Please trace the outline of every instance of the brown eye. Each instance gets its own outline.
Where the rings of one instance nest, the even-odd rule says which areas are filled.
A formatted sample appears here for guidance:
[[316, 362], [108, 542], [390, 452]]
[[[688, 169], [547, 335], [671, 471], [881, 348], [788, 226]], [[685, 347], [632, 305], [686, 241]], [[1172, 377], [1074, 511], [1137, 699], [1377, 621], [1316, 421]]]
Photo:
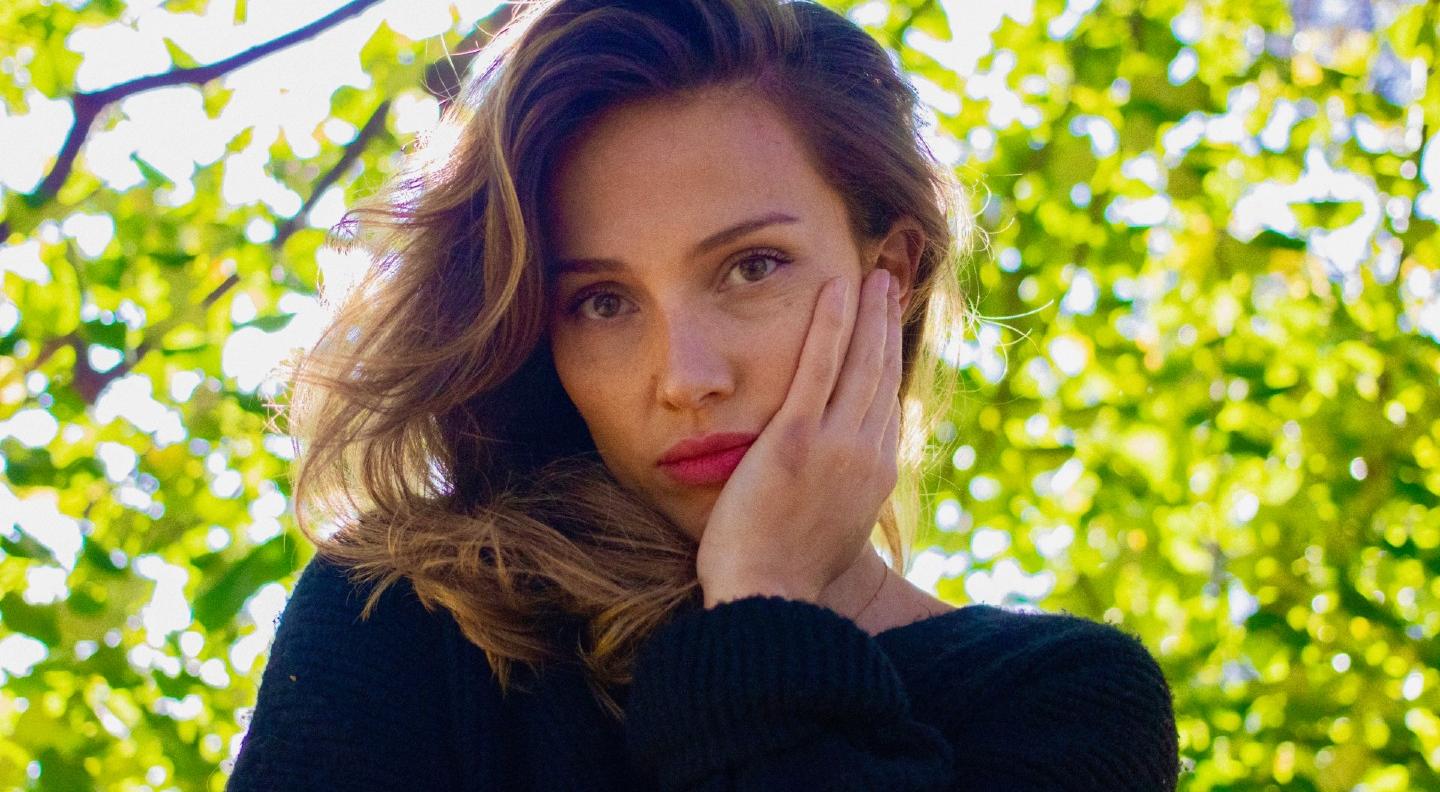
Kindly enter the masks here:
[[737, 262], [731, 272], [739, 272], [743, 283], [753, 283], [764, 279], [790, 261], [775, 251], [756, 251]]
[[594, 318], [606, 319], [612, 318], [620, 313], [619, 308], [620, 297], [610, 292], [599, 292], [590, 295], [580, 303], [579, 308], [583, 310], [586, 304], [592, 305], [596, 308]]
[[[574, 298], [569, 304], [567, 312], [572, 317], [588, 320], [607, 320], [624, 313], [621, 309], [623, 297], [614, 292], [600, 289], [587, 291]], [[588, 306], [594, 305], [594, 310], [586, 310]]]

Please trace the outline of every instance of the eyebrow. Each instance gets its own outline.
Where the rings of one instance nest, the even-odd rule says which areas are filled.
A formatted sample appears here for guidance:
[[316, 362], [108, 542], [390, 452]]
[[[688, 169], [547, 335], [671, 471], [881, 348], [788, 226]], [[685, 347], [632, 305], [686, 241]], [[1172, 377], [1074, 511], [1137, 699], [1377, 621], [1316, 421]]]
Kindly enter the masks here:
[[[774, 211], [735, 224], [705, 237], [692, 248], [690, 253], [691, 257], [698, 257], [720, 246], [753, 232], [773, 225], [799, 223], [799, 218], [783, 212]], [[609, 258], [579, 258], [577, 259], [562, 259], [557, 262], [556, 275], [625, 271], [629, 269], [625, 263], [617, 259]]]

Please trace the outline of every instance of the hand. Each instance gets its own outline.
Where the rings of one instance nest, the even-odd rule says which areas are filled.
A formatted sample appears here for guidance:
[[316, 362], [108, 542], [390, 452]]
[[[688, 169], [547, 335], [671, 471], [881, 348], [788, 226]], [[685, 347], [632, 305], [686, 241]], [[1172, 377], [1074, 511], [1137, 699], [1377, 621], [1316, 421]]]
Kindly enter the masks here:
[[854, 326], [847, 328], [848, 284], [840, 277], [823, 285], [786, 399], [726, 481], [711, 512], [698, 549], [697, 572], [707, 606], [743, 596], [769, 594], [818, 602], [819, 594], [854, 562], [866, 545], [882, 504], [897, 484], [896, 460], [899, 434], [900, 309], [887, 272], [878, 268], [863, 280]]

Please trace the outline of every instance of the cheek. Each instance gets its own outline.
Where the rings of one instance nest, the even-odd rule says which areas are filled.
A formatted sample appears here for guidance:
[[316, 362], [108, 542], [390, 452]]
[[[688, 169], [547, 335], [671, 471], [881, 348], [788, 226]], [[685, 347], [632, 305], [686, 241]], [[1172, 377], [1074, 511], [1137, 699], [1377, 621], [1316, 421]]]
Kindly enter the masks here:
[[[709, 350], [725, 365], [734, 367], [729, 373], [736, 388], [726, 405], [717, 405], [713, 417], [731, 426], [762, 428], [784, 402], [806, 340], [816, 287], [801, 283], [794, 288], [736, 309], [697, 312], [694, 321], [710, 325], [707, 342], [724, 348]], [[642, 449], [634, 449], [634, 438], [647, 436], [646, 420], [668, 421], [657, 414], [656, 394], [646, 389], [665, 373], [649, 370], [654, 356], [639, 348], [632, 337], [559, 333], [552, 334], [551, 347], [555, 367], [563, 388], [577, 408], [602, 456], [617, 470]]]
[[763, 417], [767, 422], [784, 401], [805, 343], [809, 318], [800, 299], [787, 299], [779, 309], [763, 319], [753, 322], [752, 332], [746, 334], [753, 342], [747, 345], [750, 376], [759, 397], [762, 393], [769, 412]]
[[557, 336], [552, 339], [552, 353], [556, 372], [562, 386], [586, 424], [597, 446], [603, 453], [616, 437], [634, 433], [635, 429], [617, 423], [634, 412], [625, 408], [627, 386], [633, 385], [633, 380], [623, 376], [624, 368], [608, 364], [573, 339]]

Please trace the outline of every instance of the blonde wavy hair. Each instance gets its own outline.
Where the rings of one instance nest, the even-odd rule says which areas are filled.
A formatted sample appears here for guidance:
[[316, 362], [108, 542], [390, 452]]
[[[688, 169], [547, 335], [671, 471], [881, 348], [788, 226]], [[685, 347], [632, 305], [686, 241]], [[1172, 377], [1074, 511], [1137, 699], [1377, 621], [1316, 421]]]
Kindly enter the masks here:
[[350, 288], [337, 294], [321, 289], [331, 319], [316, 343], [289, 364], [287, 404], [271, 402], [296, 448], [292, 478], [297, 524], [320, 556], [345, 568], [352, 582], [373, 584], [364, 611], [366, 618], [384, 590], [405, 577], [426, 607], [448, 610], [467, 639], [482, 649], [503, 692], [510, 690], [515, 663], [535, 670], [550, 662], [578, 662], [597, 701], [617, 720], [624, 719], [613, 690], [628, 684], [636, 646], [680, 608], [702, 601], [695, 568], [696, 542], [609, 475], [554, 369], [545, 333], [553, 298], [540, 201], [551, 167], [600, 112], [624, 102], [739, 84], [767, 99], [795, 126], [822, 177], [843, 197], [856, 240], [876, 240], [902, 215], [916, 219], [925, 234], [912, 298], [903, 317], [901, 484], [883, 506], [877, 527], [894, 571], [904, 574], [919, 518], [925, 439], [949, 408], [956, 381], [935, 353], [941, 342], [972, 321], [956, 263], [968, 249], [971, 225], [955, 181], [924, 144], [915, 94], [880, 44], [843, 16], [812, 2], [779, 0], [558, 0], [527, 4], [486, 47], [431, 140], [383, 190], [352, 210], [335, 230], [335, 243], [360, 249], [372, 264]]

